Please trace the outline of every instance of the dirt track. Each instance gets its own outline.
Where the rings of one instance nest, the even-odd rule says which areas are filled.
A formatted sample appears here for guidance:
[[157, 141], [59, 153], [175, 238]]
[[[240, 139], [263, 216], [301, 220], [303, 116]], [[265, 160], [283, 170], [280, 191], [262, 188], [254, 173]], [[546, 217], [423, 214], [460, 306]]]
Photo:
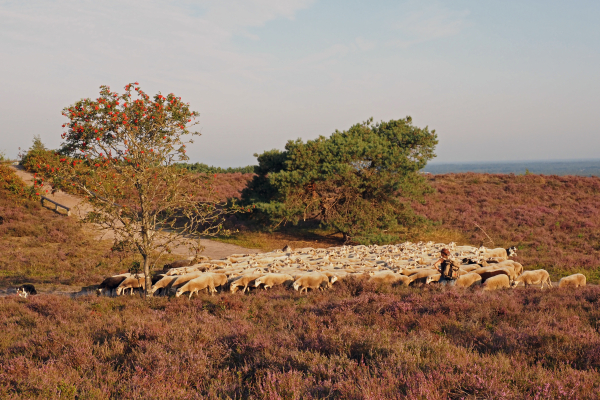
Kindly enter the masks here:
[[[240, 254], [259, 253], [259, 249], [250, 249], [235, 245], [223, 243], [206, 239], [202, 239], [201, 244], [206, 248], [202, 254], [214, 259], [220, 259], [228, 256], [232, 254]], [[51, 195], [49, 187], [43, 187], [41, 194], [54, 201], [71, 209], [71, 213], [72, 217], [81, 218], [87, 214], [90, 210], [82, 200], [81, 198], [59, 191]], [[11, 166], [19, 177], [28, 185], [33, 185], [34, 175], [24, 170], [22, 166], [15, 166]], [[96, 229], [90, 224], [87, 230], [99, 240], [111, 240], [112, 238], [109, 232], [101, 232]], [[173, 248], [173, 253], [188, 257], [188, 251], [186, 247], [181, 246]]]

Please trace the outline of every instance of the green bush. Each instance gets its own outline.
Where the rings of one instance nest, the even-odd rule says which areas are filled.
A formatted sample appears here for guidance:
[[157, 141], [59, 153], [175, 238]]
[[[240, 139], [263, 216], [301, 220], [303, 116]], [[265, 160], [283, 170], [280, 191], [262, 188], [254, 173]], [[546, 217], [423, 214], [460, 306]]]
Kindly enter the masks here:
[[257, 175], [242, 193], [243, 204], [255, 204], [257, 209], [255, 216], [275, 226], [289, 222], [295, 224], [302, 220], [318, 220], [325, 227], [342, 233], [345, 239], [360, 243], [381, 243], [392, 239], [385, 232], [401, 226], [412, 226], [422, 220], [411, 210], [410, 201], [422, 199], [423, 194], [432, 191], [419, 172], [434, 155], [433, 151], [438, 142], [436, 132], [413, 126], [411, 117], [403, 119], [377, 123], [370, 120], [353, 126], [347, 131], [336, 131], [328, 138], [322, 136], [304, 143], [300, 139], [288, 142], [285, 151], [271, 150], [257, 156], [259, 166], [254, 169]]

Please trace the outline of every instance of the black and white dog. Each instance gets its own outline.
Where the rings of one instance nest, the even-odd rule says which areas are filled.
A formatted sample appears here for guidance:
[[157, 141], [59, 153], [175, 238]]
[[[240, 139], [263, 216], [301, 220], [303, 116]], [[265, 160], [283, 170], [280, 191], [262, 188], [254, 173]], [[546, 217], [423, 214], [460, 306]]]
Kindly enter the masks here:
[[17, 289], [17, 294], [21, 297], [26, 298], [30, 295], [36, 295], [37, 293], [36, 289], [35, 289], [34, 285], [30, 284], [25, 284], [18, 288]]

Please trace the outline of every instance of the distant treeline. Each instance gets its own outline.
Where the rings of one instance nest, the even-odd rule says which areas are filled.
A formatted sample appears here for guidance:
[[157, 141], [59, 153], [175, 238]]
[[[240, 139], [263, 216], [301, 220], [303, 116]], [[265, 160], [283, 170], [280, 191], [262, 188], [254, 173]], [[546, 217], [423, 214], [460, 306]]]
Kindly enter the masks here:
[[582, 176], [600, 176], [600, 160], [590, 161], [542, 161], [520, 162], [472, 163], [465, 163], [429, 164], [421, 171], [433, 174], [462, 173], [469, 172], [477, 173], [516, 174], [525, 174], [529, 173], [533, 174], [554, 175], [563, 176], [567, 175]]
[[220, 174], [227, 173], [244, 173], [242, 174], [250, 173], [254, 173], [254, 167], [253, 165], [242, 167], [233, 167], [224, 168], [212, 166], [202, 163], [195, 163], [191, 164], [185, 163], [179, 163], [178, 166], [185, 168], [192, 172], [201, 173], [216, 173]]

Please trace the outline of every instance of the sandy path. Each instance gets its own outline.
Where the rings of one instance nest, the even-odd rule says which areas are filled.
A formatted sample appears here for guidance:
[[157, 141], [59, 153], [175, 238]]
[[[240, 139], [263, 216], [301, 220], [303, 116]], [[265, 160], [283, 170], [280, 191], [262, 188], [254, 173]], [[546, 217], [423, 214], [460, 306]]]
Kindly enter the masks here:
[[[218, 259], [226, 257], [233, 254], [239, 254], [260, 253], [259, 249], [250, 249], [235, 245], [205, 239], [201, 239], [201, 244], [206, 248], [202, 254], [214, 259]], [[84, 203], [81, 198], [61, 191], [51, 194], [49, 188], [45, 186], [40, 193], [46, 197], [54, 201], [71, 209], [71, 215], [78, 218], [84, 216], [92, 209]], [[11, 166], [19, 177], [28, 185], [33, 185], [34, 175], [28, 172], [21, 166], [16, 165]], [[86, 229], [98, 239], [103, 240], [110, 240], [114, 238], [109, 232], [102, 232], [93, 228], [93, 224], [88, 224]], [[173, 253], [188, 257], [188, 249], [182, 246], [173, 248]]]

